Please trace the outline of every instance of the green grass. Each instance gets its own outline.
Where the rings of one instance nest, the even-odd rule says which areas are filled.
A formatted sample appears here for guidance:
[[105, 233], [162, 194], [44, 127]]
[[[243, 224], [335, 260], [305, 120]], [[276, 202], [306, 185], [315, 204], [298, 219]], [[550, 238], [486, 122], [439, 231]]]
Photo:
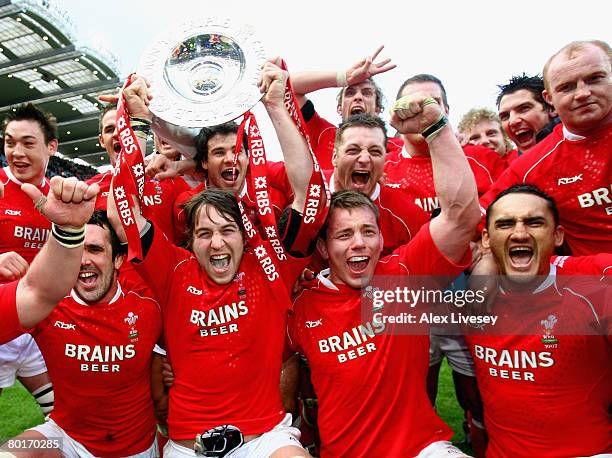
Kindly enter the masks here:
[[[439, 416], [452, 428], [455, 433], [451, 441], [457, 446], [465, 440], [465, 434], [462, 426], [464, 419], [464, 413], [457, 401], [452, 380], [452, 373], [445, 358], [442, 363], [439, 377], [438, 390], [436, 401], [436, 409]], [[470, 448], [462, 445], [460, 448], [465, 452], [469, 454], [472, 452]]]
[[12, 387], [3, 389], [0, 395], [0, 443], [4, 442], [8, 439], [17, 435], [31, 427], [42, 423], [44, 419], [41, 411], [34, 399], [26, 389], [18, 382]]
[[[23, 386], [18, 381], [13, 387], [4, 389], [0, 397], [0, 443], [19, 434], [26, 429], [43, 422], [43, 416], [35, 401]], [[456, 432], [453, 441], [457, 445], [466, 438], [462, 428], [463, 412], [456, 401], [451, 373], [445, 359], [441, 368], [437, 401], [437, 410], [442, 419]], [[471, 452], [468, 447], [463, 449], [467, 452]]]

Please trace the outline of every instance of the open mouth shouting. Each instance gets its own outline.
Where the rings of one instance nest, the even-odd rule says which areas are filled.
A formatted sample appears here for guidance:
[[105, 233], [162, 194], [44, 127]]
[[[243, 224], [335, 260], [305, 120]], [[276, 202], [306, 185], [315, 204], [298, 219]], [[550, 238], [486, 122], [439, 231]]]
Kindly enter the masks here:
[[519, 147], [526, 145], [528, 146], [535, 138], [535, 133], [532, 129], [522, 128], [524, 129], [519, 129], [513, 132]]
[[227, 185], [231, 187], [235, 184], [237, 180], [239, 175], [239, 171], [238, 168], [234, 167], [228, 167], [230, 168], [223, 169], [220, 174], [222, 179]]
[[361, 105], [355, 105], [351, 107], [350, 111], [350, 115], [365, 113], [366, 111], [365, 107]]
[[528, 246], [515, 246], [509, 248], [508, 253], [511, 266], [515, 270], [522, 271], [526, 271], [530, 269], [534, 256], [534, 252], [532, 248]]
[[231, 257], [230, 254], [218, 254], [210, 256], [210, 263], [214, 272], [221, 275], [225, 273], [229, 270]]
[[351, 256], [347, 261], [348, 268], [351, 273], [357, 275], [363, 274], [366, 270], [368, 266], [370, 259], [368, 256]]
[[96, 286], [96, 282], [99, 276], [98, 273], [90, 270], [85, 271], [81, 271], [78, 276], [78, 281], [84, 289], [91, 289]]
[[351, 187], [353, 190], [362, 191], [368, 187], [370, 181], [371, 173], [366, 170], [356, 170], [351, 173]]

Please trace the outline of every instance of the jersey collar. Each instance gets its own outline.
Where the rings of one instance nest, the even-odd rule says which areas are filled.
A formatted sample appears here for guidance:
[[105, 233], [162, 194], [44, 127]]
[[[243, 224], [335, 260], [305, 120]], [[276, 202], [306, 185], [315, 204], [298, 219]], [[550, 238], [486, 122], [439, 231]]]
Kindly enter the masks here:
[[565, 139], [572, 141], [577, 141], [584, 140], [586, 137], [570, 132], [564, 125], [563, 128], [563, 134]]
[[[557, 270], [556, 265], [550, 264], [549, 274], [546, 278], [532, 293], [533, 295], [538, 294], [546, 290], [551, 287], [553, 287], [558, 291], [556, 280], [556, 276]], [[500, 284], [499, 289], [502, 294], [507, 294], [507, 293]]]
[[[115, 294], [112, 299], [108, 302], [109, 305], [112, 304], [118, 300], [121, 296], [123, 294], [121, 286], [119, 282], [117, 280], [117, 290]], [[90, 306], [90, 304], [88, 304], [81, 299], [76, 293], [74, 289], [72, 289], [71, 292], [71, 296], [75, 301], [81, 305]]]
[[339, 288], [328, 278], [330, 275], [330, 268], [326, 268], [321, 271], [317, 276], [318, 280], [322, 283], [321, 284], [327, 288], [335, 291], [339, 291]]
[[[9, 166], [4, 166], [4, 170], [8, 178], [13, 182], [21, 186], [23, 183], [13, 175], [11, 171]], [[43, 177], [40, 184], [36, 187], [43, 188], [45, 184], [45, 177]]]

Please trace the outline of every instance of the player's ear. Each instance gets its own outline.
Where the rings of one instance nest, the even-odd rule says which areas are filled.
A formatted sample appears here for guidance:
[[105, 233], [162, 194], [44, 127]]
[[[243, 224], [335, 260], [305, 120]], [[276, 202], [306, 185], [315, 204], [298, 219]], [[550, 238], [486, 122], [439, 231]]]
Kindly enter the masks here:
[[319, 253], [323, 258], [323, 259], [327, 260], [329, 259], [329, 255], [326, 244], [325, 240], [321, 238], [318, 238], [316, 244], [316, 248]]
[[555, 228], [554, 235], [554, 241], [555, 247], [559, 247], [563, 244], [564, 240], [564, 228], [560, 225], [559, 225]]
[[123, 254], [118, 254], [113, 261], [114, 267], [117, 270], [119, 270], [125, 259], [125, 255]]

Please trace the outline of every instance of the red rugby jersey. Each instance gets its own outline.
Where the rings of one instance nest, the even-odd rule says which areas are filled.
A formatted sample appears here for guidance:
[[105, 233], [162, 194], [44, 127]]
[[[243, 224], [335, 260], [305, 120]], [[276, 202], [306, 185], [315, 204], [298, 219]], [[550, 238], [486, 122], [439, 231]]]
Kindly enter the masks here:
[[606, 276], [612, 275], [612, 253], [599, 253], [599, 254], [588, 256], [552, 256], [551, 263], [556, 266], [557, 273], [561, 275], [581, 275]]
[[[319, 401], [318, 421], [322, 457], [358, 456], [387, 457], [401, 457], [414, 456], [431, 443], [450, 439], [452, 432], [435, 413], [427, 396], [425, 384], [429, 363], [429, 337], [427, 331], [420, 335], [393, 335], [393, 325], [362, 321], [361, 291], [342, 285], [335, 285], [322, 273], [312, 287], [306, 289], [297, 297], [289, 324], [289, 334], [296, 349], [303, 353], [309, 361], [312, 382]], [[433, 242], [427, 224], [411, 242], [379, 261], [374, 275], [440, 275], [457, 276], [469, 263], [469, 251], [459, 266], [444, 257]]]
[[612, 170], [611, 152], [612, 148], [612, 125], [602, 127], [587, 138], [576, 136], [564, 130], [562, 125], [557, 125], [552, 133], [530, 151], [513, 162], [481, 199], [481, 208], [483, 213], [498, 193], [515, 184], [525, 183], [534, 184], [555, 199], [560, 213], [560, 224], [565, 228], [565, 238], [575, 256], [589, 255], [604, 252], [612, 253]]
[[610, 358], [609, 325], [611, 295], [602, 288], [581, 290], [580, 283], [555, 277], [553, 272], [536, 292], [499, 294], [493, 308], [493, 315], [516, 317], [509, 329], [512, 335], [487, 335], [487, 327], [481, 330], [471, 329], [465, 337], [473, 357], [478, 385], [483, 401], [486, 427], [489, 438], [487, 457], [564, 457], [587, 456], [612, 452], [611, 436], [612, 430], [608, 415], [608, 409], [612, 396], [612, 367]]
[[31, 332], [45, 359], [55, 390], [55, 406], [51, 416], [68, 435], [86, 447], [94, 456], [121, 457], [138, 453], [150, 447], [155, 437], [155, 420], [150, 388], [152, 350], [160, 335], [161, 329], [161, 317], [159, 305], [152, 299], [140, 296], [133, 292], [125, 293], [119, 288], [115, 296], [107, 303], [88, 305], [82, 302], [74, 292], [64, 298], [48, 317], [36, 326]]
[[[411, 157], [405, 148], [400, 152], [396, 161], [385, 162], [385, 184], [401, 189], [409, 195], [412, 201], [429, 214], [439, 206], [438, 198], [435, 191], [432, 165], [430, 156], [417, 156]], [[463, 149], [475, 178], [479, 195], [484, 194], [499, 175], [503, 172], [504, 164], [497, 154], [484, 146], [466, 145]]]
[[0, 320], [3, 324], [0, 328], [0, 345], [10, 341], [26, 331], [22, 329], [20, 324], [16, 306], [16, 290], [18, 281], [13, 281], [13, 282], [0, 285]]
[[[175, 223], [174, 218], [174, 208], [175, 202], [180, 194], [190, 189], [186, 182], [180, 177], [158, 181], [147, 176], [145, 180], [144, 195], [143, 197], [144, 205], [141, 211], [146, 218], [155, 222], [169, 239], [178, 242], [182, 237], [182, 233]], [[99, 174], [87, 180], [87, 184], [97, 183], [100, 187], [100, 192], [97, 197], [96, 206], [97, 209], [106, 210], [108, 194], [110, 190], [112, 175], [112, 171], [108, 171], [102, 174]]]
[[[4, 196], [0, 201], [0, 253], [12, 251], [19, 253], [29, 264], [42, 247], [50, 234], [51, 224], [35, 207], [30, 197], [21, 190], [21, 182], [13, 175], [8, 166], [0, 170], [0, 179], [4, 185]], [[46, 196], [50, 190], [49, 181], [46, 177], [38, 188]]]
[[290, 258], [279, 265], [278, 270], [268, 267], [265, 274], [260, 263], [269, 264], [268, 255], [275, 256], [270, 245], [264, 242], [267, 254], [259, 260], [253, 248], [244, 253], [236, 277], [228, 285], [219, 285], [211, 281], [192, 253], [172, 245], [156, 229], [152, 245], [144, 261], [134, 266], [160, 300], [164, 315], [164, 332], [168, 356], [175, 374], [175, 381], [170, 391], [168, 424], [170, 437], [174, 440], [193, 439], [196, 434], [223, 424], [234, 424], [246, 435], [266, 433], [282, 420], [284, 413], [279, 390], [279, 382], [286, 325], [286, 313], [291, 304], [288, 293], [308, 261]]
[[[289, 183], [284, 170], [284, 164], [280, 162], [269, 163], [269, 172], [268, 177], [270, 181], [269, 191], [270, 199], [270, 203], [276, 219], [278, 221], [284, 209], [291, 204], [293, 197], [293, 191]], [[184, 240], [186, 231], [186, 223], [184, 211], [182, 205], [190, 200], [192, 197], [206, 189], [206, 183], [203, 182], [195, 188], [182, 192], [177, 198], [175, 202], [173, 211], [177, 229], [177, 232], [181, 234], [181, 240]], [[249, 191], [249, 186], [244, 185], [240, 197], [244, 205], [245, 209], [249, 217], [256, 227], [261, 227], [257, 209], [257, 204], [252, 191]], [[250, 176], [247, 173], [245, 184], [250, 180]]]
[[[379, 209], [379, 224], [384, 243], [382, 255], [386, 255], [391, 253], [398, 247], [407, 243], [414, 238], [424, 224], [431, 219], [431, 215], [423, 210], [412, 202], [404, 192], [391, 186], [376, 184], [375, 189], [369, 197]], [[329, 189], [332, 194], [335, 191], [333, 170], [323, 172], [328, 178]]]

